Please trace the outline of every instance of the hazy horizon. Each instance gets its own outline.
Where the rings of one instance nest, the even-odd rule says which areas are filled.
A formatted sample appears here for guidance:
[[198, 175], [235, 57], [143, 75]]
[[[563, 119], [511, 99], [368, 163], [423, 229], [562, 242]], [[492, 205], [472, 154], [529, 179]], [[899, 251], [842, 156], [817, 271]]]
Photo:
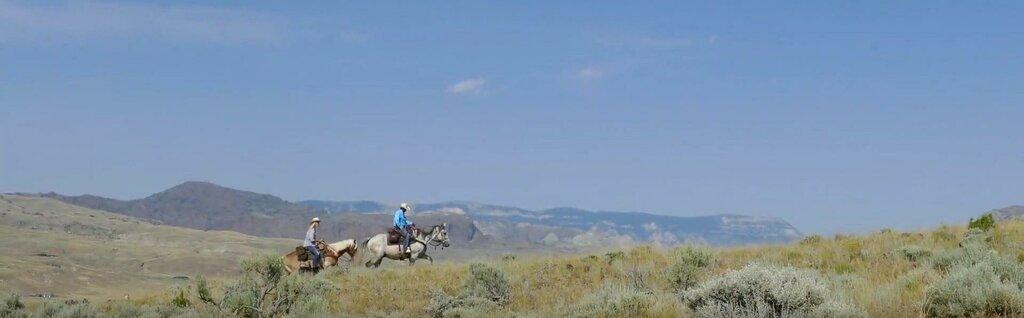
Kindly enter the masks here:
[[691, 4], [667, 1], [628, 5], [581, 3], [447, 3], [375, 4], [323, 2], [303, 7], [274, 3], [70, 1], [38, 2], [0, 0], [0, 192], [54, 192], [136, 199], [192, 179], [277, 196], [293, 201], [310, 199], [433, 202], [461, 200], [534, 209], [568, 206], [591, 210], [644, 212], [685, 216], [724, 213], [780, 217], [805, 233], [861, 232], [886, 227], [918, 229], [965, 221], [987, 210], [1024, 203], [1024, 128], [1024, 31], [1024, 4], [924, 3], [819, 4]]

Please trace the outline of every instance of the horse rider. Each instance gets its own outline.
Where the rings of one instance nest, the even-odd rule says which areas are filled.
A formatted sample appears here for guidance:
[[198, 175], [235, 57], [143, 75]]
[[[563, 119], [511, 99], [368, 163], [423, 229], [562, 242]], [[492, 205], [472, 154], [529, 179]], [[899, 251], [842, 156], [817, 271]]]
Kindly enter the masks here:
[[409, 203], [401, 203], [399, 209], [395, 212], [393, 222], [394, 227], [403, 235], [403, 244], [402, 246], [405, 253], [411, 253], [410, 242], [413, 235], [412, 231], [413, 229], [413, 223], [408, 220], [405, 213], [411, 212], [412, 208]]
[[321, 263], [322, 255], [316, 245], [317, 239], [317, 229], [320, 223], [320, 219], [317, 217], [313, 217], [310, 222], [310, 224], [305, 236], [303, 243], [303, 245], [309, 252], [313, 254], [313, 267], [317, 268], [321, 267]]

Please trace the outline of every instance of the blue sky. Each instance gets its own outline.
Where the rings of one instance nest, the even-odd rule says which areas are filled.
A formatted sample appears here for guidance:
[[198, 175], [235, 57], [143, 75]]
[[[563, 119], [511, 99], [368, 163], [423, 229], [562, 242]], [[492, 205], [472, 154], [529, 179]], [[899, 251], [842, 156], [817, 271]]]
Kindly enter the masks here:
[[695, 4], [677, 1], [628, 4], [612, 2], [458, 2], [378, 4], [326, 2], [278, 3], [0, 1], [0, 191], [87, 193], [123, 198], [139, 198], [187, 180], [203, 180], [291, 199], [414, 201], [469, 200], [533, 208], [562, 206], [681, 215], [732, 213], [783, 217], [806, 233], [860, 232], [885, 227], [914, 229], [959, 222], [988, 209], [1024, 202], [1024, 18], [1021, 2], [787, 2]]

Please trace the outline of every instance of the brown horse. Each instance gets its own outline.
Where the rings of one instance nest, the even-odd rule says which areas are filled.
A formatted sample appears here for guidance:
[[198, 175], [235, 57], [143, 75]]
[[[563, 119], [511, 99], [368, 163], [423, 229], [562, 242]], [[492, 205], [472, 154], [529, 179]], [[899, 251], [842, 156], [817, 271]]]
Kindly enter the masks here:
[[[323, 256], [322, 260], [324, 264], [323, 268], [326, 268], [328, 263], [332, 265], [337, 262], [337, 259], [340, 255], [340, 253], [325, 242], [319, 239], [315, 244], [319, 250], [323, 252]], [[299, 271], [301, 262], [298, 259], [299, 251], [294, 250], [283, 256], [282, 260], [285, 266], [285, 270], [288, 275]], [[328, 261], [331, 257], [335, 261]]]

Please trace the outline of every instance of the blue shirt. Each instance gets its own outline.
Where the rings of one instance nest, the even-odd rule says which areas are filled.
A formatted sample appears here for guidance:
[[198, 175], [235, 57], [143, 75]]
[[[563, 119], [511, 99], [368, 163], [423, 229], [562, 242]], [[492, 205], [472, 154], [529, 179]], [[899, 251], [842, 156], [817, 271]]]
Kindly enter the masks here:
[[393, 222], [394, 227], [403, 228], [411, 224], [406, 217], [404, 213], [401, 209], [400, 209], [395, 212]]

